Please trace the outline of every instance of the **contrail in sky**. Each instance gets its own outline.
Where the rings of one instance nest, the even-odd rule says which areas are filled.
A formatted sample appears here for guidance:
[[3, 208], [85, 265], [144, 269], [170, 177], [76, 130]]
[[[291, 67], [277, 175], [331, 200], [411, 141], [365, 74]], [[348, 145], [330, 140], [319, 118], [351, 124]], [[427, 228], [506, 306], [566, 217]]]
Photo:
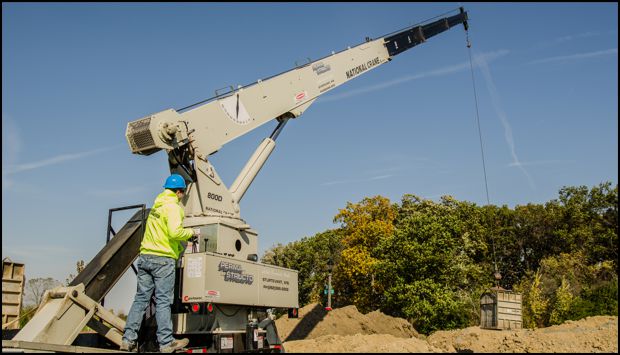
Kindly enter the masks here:
[[387, 175], [374, 176], [374, 177], [359, 179], [355, 179], [345, 180], [326, 182], [319, 185], [322, 186], [326, 186], [342, 184], [347, 184], [351, 183], [364, 182], [378, 180], [386, 179], [394, 176], [390, 174], [385, 174]]
[[[458, 64], [437, 69], [413, 75], [403, 77], [382, 83], [361, 88], [344, 93], [325, 97], [316, 102], [331, 102], [369, 92], [380, 90], [396, 85], [410, 81], [429, 77], [446, 75], [462, 71], [469, 69], [469, 62]], [[483, 56], [489, 61], [494, 60], [509, 53], [509, 50], [499, 50], [497, 51], [481, 54]]]
[[7, 175], [35, 169], [40, 168], [45, 166], [49, 166], [54, 165], [67, 161], [79, 159], [92, 155], [113, 149], [119, 146], [118, 145], [110, 147], [106, 147], [88, 151], [76, 153], [66, 154], [59, 155], [54, 157], [39, 161], [31, 163], [21, 164], [9, 166], [6, 168], [3, 167], [2, 171], [3, 175]]
[[485, 56], [477, 55], [475, 59], [485, 78], [486, 85], [491, 97], [492, 104], [504, 127], [505, 139], [509, 146], [513, 160], [512, 165], [519, 167], [526, 176], [532, 189], [536, 189], [534, 183], [530, 175], [520, 161], [516, 153], [514, 141], [512, 133], [512, 129], [509, 123], [506, 115], [501, 106], [497, 88], [496, 88], [486, 61], [484, 57]]
[[543, 160], [541, 161], [520, 162], [518, 163], [520, 164], [512, 163], [511, 163], [507, 165], [511, 167], [519, 165], [524, 166], [540, 165], [561, 164], [569, 164], [577, 162], [574, 160]]
[[585, 59], [617, 54], [619, 49], [613, 48], [611, 49], [584, 53], [580, 53], [571, 55], [551, 57], [532, 61], [527, 64], [536, 64], [552, 62], [565, 61]]

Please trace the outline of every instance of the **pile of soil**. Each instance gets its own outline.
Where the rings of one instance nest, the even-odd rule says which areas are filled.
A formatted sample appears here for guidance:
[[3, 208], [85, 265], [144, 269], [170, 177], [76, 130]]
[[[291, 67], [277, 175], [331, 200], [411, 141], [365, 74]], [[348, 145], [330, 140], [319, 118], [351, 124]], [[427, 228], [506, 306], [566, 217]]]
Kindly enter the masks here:
[[430, 345], [440, 348], [444, 352], [527, 352], [531, 353], [570, 352], [581, 352], [590, 353], [597, 352], [618, 353], [618, 316], [596, 316], [582, 319], [578, 321], [568, 321], [563, 324], [534, 330], [527, 329], [511, 330], [487, 330], [476, 327], [470, 327], [465, 329], [449, 331], [438, 331], [430, 335], [427, 340]]
[[320, 304], [314, 303], [299, 309], [299, 319], [290, 319], [286, 316], [276, 319], [276, 326], [281, 339], [285, 342], [290, 341], [312, 339], [328, 335], [346, 336], [360, 334], [387, 334], [399, 338], [407, 338], [416, 337], [419, 335], [407, 320], [388, 316], [377, 310], [366, 315], [361, 314], [354, 305], [327, 311]]
[[311, 304], [300, 309], [298, 319], [290, 319], [285, 316], [276, 320], [276, 326], [287, 352], [483, 352], [592, 352], [618, 353], [618, 316], [604, 316], [589, 317], [578, 321], [568, 321], [561, 325], [533, 330], [526, 329], [512, 330], [487, 330], [476, 326], [458, 330], [436, 332], [427, 337], [418, 334], [406, 320], [389, 316], [377, 311], [363, 315], [352, 305], [327, 312], [319, 304]]
[[358, 353], [368, 353], [372, 352], [383, 353], [396, 353], [400, 352], [423, 353], [436, 353], [443, 352], [442, 350], [431, 346], [424, 340], [416, 338], [401, 338], [386, 334], [373, 334], [367, 335], [358, 334], [345, 336], [335, 335], [327, 335], [308, 340], [301, 340], [285, 342], [283, 345], [286, 352], [293, 353], [345, 353], [349, 352]]

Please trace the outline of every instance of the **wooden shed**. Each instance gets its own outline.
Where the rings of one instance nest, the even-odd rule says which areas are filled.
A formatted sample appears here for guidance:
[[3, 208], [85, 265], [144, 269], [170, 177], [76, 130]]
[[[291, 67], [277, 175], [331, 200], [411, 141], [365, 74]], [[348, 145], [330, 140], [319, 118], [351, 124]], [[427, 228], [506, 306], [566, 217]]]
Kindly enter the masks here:
[[481, 295], [480, 302], [481, 320], [480, 327], [484, 329], [492, 329], [501, 330], [518, 329], [522, 329], [522, 296], [518, 293], [498, 287], [493, 287]]

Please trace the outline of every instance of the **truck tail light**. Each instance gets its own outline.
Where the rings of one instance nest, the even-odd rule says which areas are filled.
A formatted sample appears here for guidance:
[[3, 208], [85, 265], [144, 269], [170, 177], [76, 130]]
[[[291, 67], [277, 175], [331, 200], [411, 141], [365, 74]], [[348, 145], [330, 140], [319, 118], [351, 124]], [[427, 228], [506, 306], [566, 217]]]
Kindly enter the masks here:
[[200, 309], [200, 304], [196, 303], [192, 303], [191, 305], [191, 309], [193, 313], [197, 313]]

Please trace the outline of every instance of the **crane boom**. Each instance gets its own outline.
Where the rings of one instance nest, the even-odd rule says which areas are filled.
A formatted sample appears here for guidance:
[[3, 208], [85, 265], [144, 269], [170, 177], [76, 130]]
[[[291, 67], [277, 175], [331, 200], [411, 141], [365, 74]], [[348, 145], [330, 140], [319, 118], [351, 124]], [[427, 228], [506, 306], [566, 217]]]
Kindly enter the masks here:
[[[461, 6], [459, 14], [440, 19], [423, 25], [413, 26], [373, 40], [368, 38], [362, 43], [251, 84], [233, 90], [200, 103], [178, 110], [170, 109], [147, 116], [127, 124], [126, 138], [134, 154], [149, 155], [163, 149], [168, 153], [170, 171], [182, 175], [188, 182], [187, 194], [183, 201], [186, 219], [185, 226], [215, 229], [220, 237], [212, 237], [206, 250], [236, 256], [257, 255], [257, 234], [240, 217], [239, 202], [275, 147], [275, 139], [289, 119], [299, 117], [318, 97], [343, 84], [390, 61], [395, 56], [454, 26], [463, 24], [467, 31], [467, 14]], [[225, 144], [272, 120], [280, 122], [271, 136], [264, 139], [229, 189], [221, 180], [209, 160], [209, 156], [215, 153]], [[242, 240], [241, 246], [223, 242], [230, 239]]]
[[[207, 156], [216, 152], [225, 144], [273, 119], [288, 117], [298, 117], [321, 95], [389, 61], [395, 56], [450, 28], [462, 23], [467, 29], [467, 14], [462, 8], [459, 14], [441, 19], [425, 25], [411, 27], [389, 36], [372, 40], [368, 39], [363, 43], [279, 74], [236, 89], [214, 98], [208, 103], [181, 113], [171, 109], [160, 112], [129, 123], [127, 130], [128, 141], [133, 153], [147, 155], [151, 154], [161, 149], [173, 149], [176, 145], [172, 138], [168, 139], [174, 132], [178, 135], [176, 143], [180, 145], [188, 142], [187, 138], [196, 137], [193, 146], [197, 155]], [[141, 139], [147, 127], [152, 132], [160, 131], [149, 139]], [[187, 122], [186, 127], [178, 122]]]

